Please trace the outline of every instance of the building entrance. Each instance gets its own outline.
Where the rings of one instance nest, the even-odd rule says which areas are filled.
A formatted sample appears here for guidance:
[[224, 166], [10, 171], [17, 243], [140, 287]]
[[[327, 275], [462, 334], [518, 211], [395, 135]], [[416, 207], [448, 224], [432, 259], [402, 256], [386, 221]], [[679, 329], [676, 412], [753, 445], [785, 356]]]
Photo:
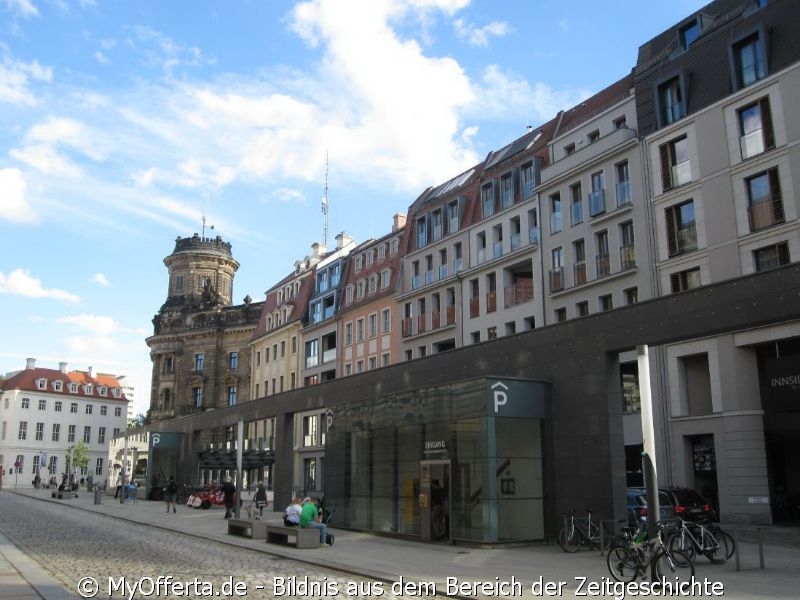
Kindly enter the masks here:
[[420, 465], [420, 493], [419, 497], [422, 539], [426, 541], [446, 541], [450, 539], [450, 461], [422, 461]]

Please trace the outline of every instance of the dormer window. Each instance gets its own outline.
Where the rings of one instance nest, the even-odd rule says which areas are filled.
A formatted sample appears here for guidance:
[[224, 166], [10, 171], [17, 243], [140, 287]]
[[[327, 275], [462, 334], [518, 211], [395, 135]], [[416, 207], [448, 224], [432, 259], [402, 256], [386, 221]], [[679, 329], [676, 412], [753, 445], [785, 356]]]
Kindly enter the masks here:
[[398, 250], [399, 244], [399, 240], [397, 239], [393, 239], [390, 244], [390, 254], [396, 254]]
[[386, 245], [384, 244], [380, 244], [382, 245], [378, 246], [377, 253], [378, 260], [380, 261], [385, 259], [386, 251]]
[[687, 50], [691, 45], [700, 35], [700, 27], [696, 20], [681, 27], [679, 33], [680, 43], [683, 50]]
[[120, 389], [118, 388], [113, 388], [112, 391], [112, 396], [115, 398], [119, 398], [120, 396]]
[[106, 386], [100, 386], [98, 391], [100, 396], [106, 396], [107, 394], [107, 390]]
[[357, 256], [355, 260], [355, 271], [359, 273], [362, 269], [362, 256]]
[[69, 390], [71, 394], [76, 394], [78, 391], [78, 384], [76, 383], [70, 383], [69, 386]]
[[58, 392], [62, 391], [63, 386], [63, 382], [61, 380], [57, 380], [53, 382], [53, 389]]
[[86, 384], [84, 387], [84, 393], [88, 395], [91, 395], [93, 391], [93, 387], [92, 384]]
[[366, 256], [366, 265], [368, 266], [372, 265], [373, 261], [373, 253], [372, 251], [368, 251], [365, 256]]
[[36, 381], [37, 385], [37, 389], [44, 390], [46, 389], [47, 385], [47, 380], [42, 378]]
[[574, 143], [571, 143], [564, 147], [564, 156], [568, 156], [575, 153], [576, 148]]

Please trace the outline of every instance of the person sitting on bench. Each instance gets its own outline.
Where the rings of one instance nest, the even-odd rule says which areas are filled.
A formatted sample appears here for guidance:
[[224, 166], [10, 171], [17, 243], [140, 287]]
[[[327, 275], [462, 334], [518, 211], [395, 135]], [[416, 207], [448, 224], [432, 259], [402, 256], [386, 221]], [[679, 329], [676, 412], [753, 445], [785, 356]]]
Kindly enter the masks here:
[[288, 527], [298, 526], [300, 523], [300, 517], [302, 510], [303, 501], [300, 496], [296, 496], [291, 504], [285, 508], [283, 517], [284, 525]]
[[325, 546], [329, 545], [328, 541], [327, 526], [321, 522], [321, 515], [318, 505], [319, 501], [317, 499], [305, 498], [303, 501], [303, 505], [300, 517], [300, 527], [305, 528], [312, 528], [319, 529], [320, 537], [320, 545]]

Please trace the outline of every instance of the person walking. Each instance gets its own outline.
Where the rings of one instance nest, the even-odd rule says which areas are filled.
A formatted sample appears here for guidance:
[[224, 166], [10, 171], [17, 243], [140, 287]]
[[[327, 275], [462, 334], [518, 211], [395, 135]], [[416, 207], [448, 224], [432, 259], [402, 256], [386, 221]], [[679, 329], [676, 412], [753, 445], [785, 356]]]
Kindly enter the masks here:
[[236, 488], [232, 483], [230, 477], [226, 477], [222, 485], [223, 499], [225, 507], [225, 513], [224, 518], [228, 519], [232, 517], [235, 498]]
[[174, 476], [170, 475], [170, 476], [164, 490], [165, 499], [167, 504], [166, 512], [169, 513], [170, 511], [170, 505], [172, 508], [172, 512], [176, 514], [176, 507], [177, 485]]
[[253, 496], [253, 500], [255, 504], [258, 511], [257, 519], [262, 519], [264, 509], [268, 506], [268, 501], [265, 487], [263, 481], [258, 481], [256, 490]]

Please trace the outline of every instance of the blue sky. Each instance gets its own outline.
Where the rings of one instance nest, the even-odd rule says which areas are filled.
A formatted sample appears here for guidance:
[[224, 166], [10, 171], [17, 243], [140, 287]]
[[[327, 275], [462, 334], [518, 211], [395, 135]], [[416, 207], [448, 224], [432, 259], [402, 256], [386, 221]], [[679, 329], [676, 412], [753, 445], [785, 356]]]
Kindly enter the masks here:
[[65, 360], [70, 368], [125, 374], [137, 390], [136, 413], [148, 409], [150, 364], [145, 338], [152, 333], [151, 319], [167, 296], [167, 272], [162, 259], [173, 251], [175, 238], [201, 232], [203, 215], [228, 242], [241, 265], [234, 284], [235, 303], [248, 294], [256, 301], [322, 238], [321, 201], [328, 153], [329, 207], [328, 244], [343, 230], [360, 242], [389, 233], [393, 213], [403, 212], [426, 187], [443, 182], [523, 134], [528, 123], [535, 126], [629, 73], [641, 44], [703, 6], [703, 2], [679, 0], [668, 2], [572, 0], [310, 0], [302, 3], [285, 0], [134, 0], [0, 0], [0, 312], [4, 343], [0, 349], [0, 373], [24, 368], [27, 356], [46, 368]]

